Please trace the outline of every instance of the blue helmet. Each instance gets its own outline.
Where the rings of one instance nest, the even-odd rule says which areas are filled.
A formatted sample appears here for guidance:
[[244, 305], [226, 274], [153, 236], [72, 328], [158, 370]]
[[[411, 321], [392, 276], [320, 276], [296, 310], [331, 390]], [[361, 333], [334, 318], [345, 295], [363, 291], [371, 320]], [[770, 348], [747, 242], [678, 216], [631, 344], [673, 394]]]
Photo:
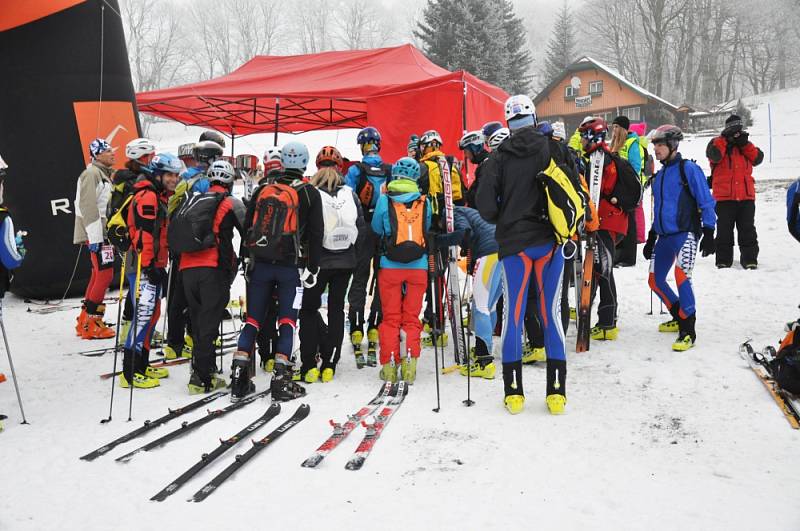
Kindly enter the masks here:
[[93, 160], [99, 155], [103, 153], [112, 149], [111, 145], [103, 138], [96, 138], [90, 143], [89, 150], [90, 156]]
[[378, 130], [374, 127], [369, 126], [363, 129], [358, 133], [357, 142], [362, 147], [362, 151], [364, 151], [364, 146], [370, 143], [374, 151], [380, 151], [381, 141], [381, 136]]
[[410, 157], [402, 157], [393, 165], [391, 173], [393, 178], [406, 179], [417, 181], [420, 176], [420, 165], [416, 160]]
[[165, 173], [174, 173], [179, 174], [183, 171], [184, 167], [181, 161], [177, 157], [170, 153], [160, 153], [155, 155], [149, 165], [150, 170], [155, 174], [158, 175]]
[[483, 125], [482, 130], [483, 135], [487, 139], [491, 137], [496, 131], [504, 127], [502, 123], [498, 121], [487, 122], [487, 123]]
[[308, 165], [309, 159], [309, 154], [307, 146], [300, 142], [293, 141], [286, 144], [281, 148], [281, 161], [284, 169], [291, 169], [305, 171]]

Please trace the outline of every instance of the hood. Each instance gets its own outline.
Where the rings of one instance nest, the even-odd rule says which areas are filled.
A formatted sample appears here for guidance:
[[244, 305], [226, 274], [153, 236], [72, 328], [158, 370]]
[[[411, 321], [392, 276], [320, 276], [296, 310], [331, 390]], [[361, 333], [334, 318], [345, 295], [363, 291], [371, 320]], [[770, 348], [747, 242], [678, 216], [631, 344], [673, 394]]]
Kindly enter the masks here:
[[393, 201], [402, 203], [406, 203], [415, 200], [421, 196], [416, 182], [406, 179], [397, 179], [392, 181], [387, 185], [388, 197]]
[[445, 157], [446, 155], [442, 151], [438, 150], [435, 150], [421, 157], [420, 162], [422, 162], [438, 157]]
[[96, 160], [92, 160], [91, 164], [101, 170], [105, 175], [110, 177], [114, 172], [113, 168], [105, 165]]
[[498, 147], [498, 151], [510, 153], [517, 157], [526, 157], [541, 151], [548, 150], [548, 139], [532, 126], [528, 126], [517, 130], [505, 141]]
[[382, 159], [379, 154], [374, 154], [370, 153], [372, 154], [365, 155], [362, 160], [364, 164], [371, 166], [379, 166], [383, 164]]

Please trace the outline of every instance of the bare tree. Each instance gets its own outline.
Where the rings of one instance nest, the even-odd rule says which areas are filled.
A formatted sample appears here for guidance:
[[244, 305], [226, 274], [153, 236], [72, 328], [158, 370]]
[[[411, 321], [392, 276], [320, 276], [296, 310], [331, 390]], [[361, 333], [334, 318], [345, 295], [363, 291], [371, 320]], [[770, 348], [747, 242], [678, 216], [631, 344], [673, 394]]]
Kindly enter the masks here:
[[337, 25], [339, 29], [336, 33], [341, 46], [345, 49], [362, 49], [382, 47], [392, 38], [391, 26], [384, 13], [377, 8], [375, 2], [371, 0], [353, 0], [341, 3], [336, 11]]
[[303, 53], [317, 53], [335, 48], [333, 44], [332, 25], [333, 4], [332, 0], [297, 0], [292, 5], [294, 31], [297, 37], [299, 49]]

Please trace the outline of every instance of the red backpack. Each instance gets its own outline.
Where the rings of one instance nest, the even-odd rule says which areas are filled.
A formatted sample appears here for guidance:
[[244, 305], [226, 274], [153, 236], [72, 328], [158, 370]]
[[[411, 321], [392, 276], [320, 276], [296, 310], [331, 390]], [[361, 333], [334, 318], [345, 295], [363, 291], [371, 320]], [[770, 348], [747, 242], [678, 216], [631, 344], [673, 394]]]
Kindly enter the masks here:
[[259, 187], [252, 200], [256, 203], [251, 226], [246, 235], [245, 244], [254, 258], [268, 260], [280, 260], [288, 257], [282, 248], [281, 243], [284, 237], [290, 237], [294, 245], [295, 255], [299, 247], [298, 213], [299, 201], [297, 190], [293, 187], [285, 184], [274, 183]]

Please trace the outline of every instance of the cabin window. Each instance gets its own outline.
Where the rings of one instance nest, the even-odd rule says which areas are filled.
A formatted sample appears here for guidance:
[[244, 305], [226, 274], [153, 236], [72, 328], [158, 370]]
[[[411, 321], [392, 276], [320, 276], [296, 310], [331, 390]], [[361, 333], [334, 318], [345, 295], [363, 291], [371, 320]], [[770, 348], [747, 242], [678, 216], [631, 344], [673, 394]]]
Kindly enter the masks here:
[[565, 88], [565, 98], [575, 98], [578, 94], [578, 90], [571, 86], [572, 85], [567, 85]]
[[603, 83], [602, 79], [597, 81], [593, 81], [589, 83], [589, 95], [597, 95], [602, 94], [603, 90]]
[[623, 108], [621, 114], [628, 117], [631, 122], [637, 122], [641, 121], [641, 111], [639, 106], [635, 107]]

